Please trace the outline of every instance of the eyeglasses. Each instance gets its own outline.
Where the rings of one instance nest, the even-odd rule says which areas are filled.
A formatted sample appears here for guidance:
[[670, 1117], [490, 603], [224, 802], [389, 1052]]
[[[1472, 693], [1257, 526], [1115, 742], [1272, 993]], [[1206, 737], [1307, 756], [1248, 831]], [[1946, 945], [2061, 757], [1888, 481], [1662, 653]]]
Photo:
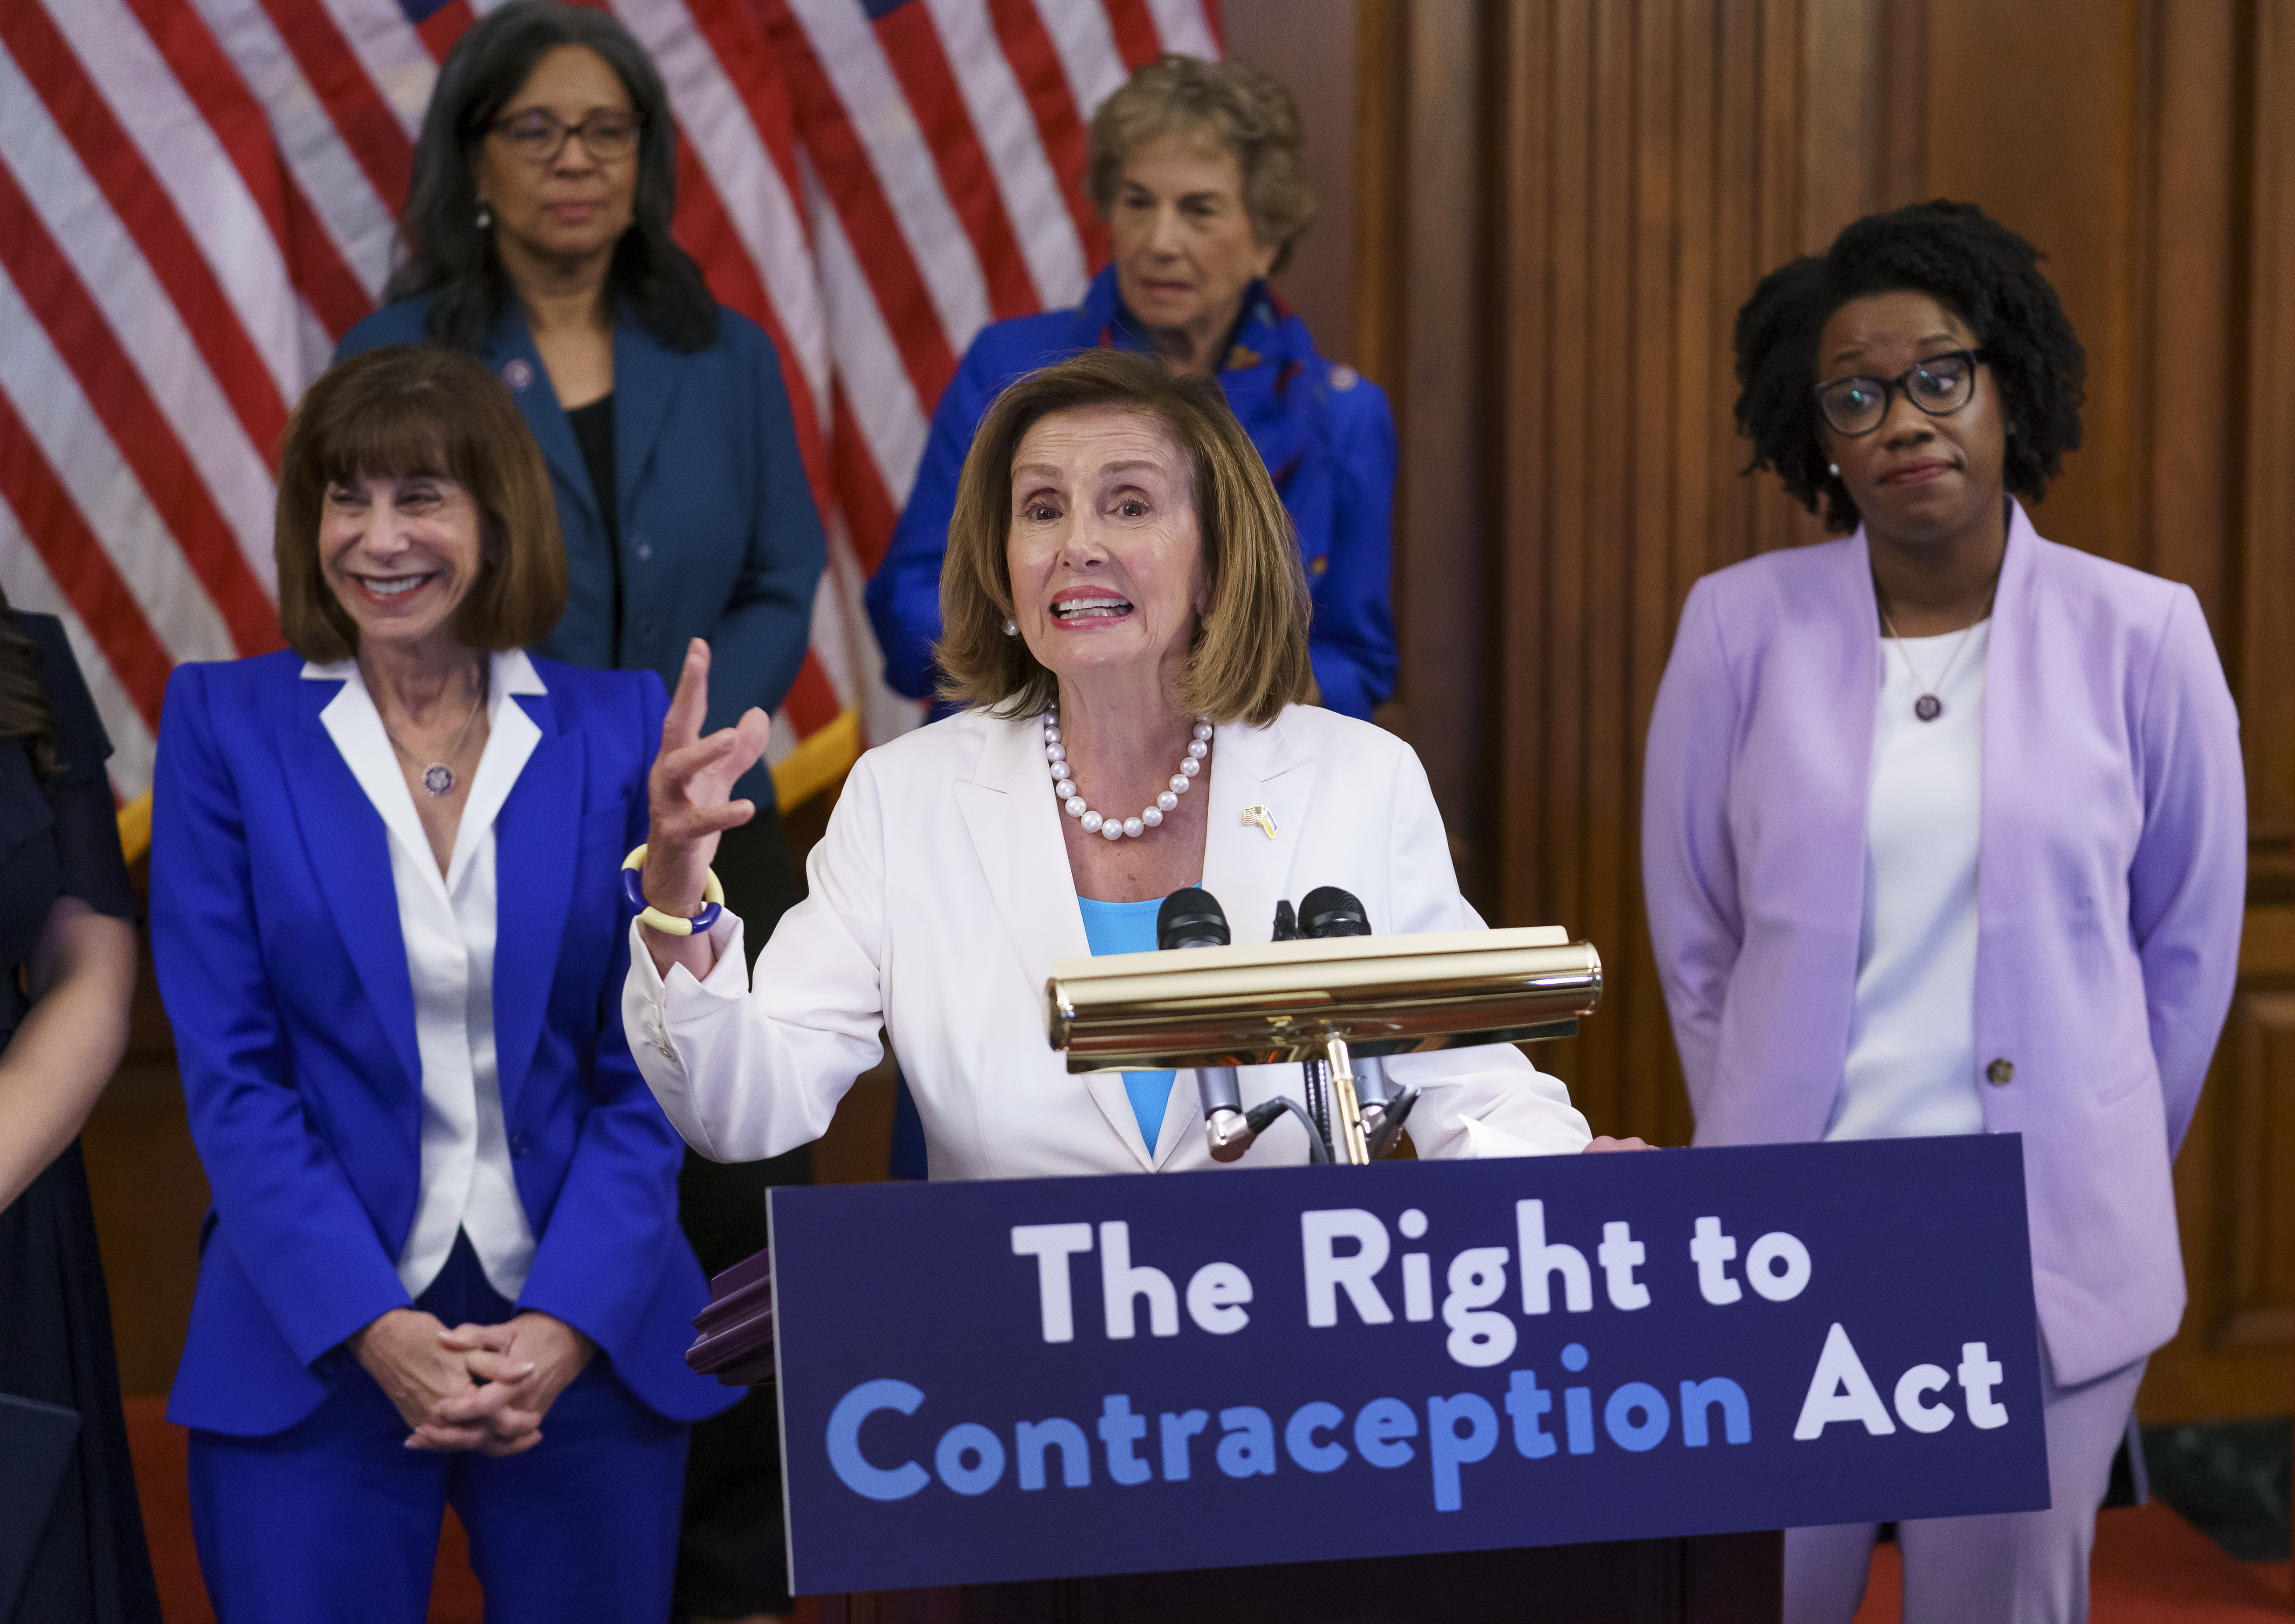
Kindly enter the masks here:
[[539, 167], [557, 160], [569, 136], [578, 135], [592, 160], [609, 164], [629, 156], [635, 147], [643, 119], [631, 112], [592, 112], [578, 124], [569, 126], [546, 110], [531, 110], [493, 121], [487, 128], [502, 135], [518, 156]]
[[1818, 384], [1813, 391], [1825, 420], [1838, 434], [1859, 437], [1877, 429], [1887, 415], [1891, 396], [1899, 389], [1913, 404], [1928, 416], [1943, 417], [1957, 412], [1972, 400], [1977, 365], [1987, 358], [1984, 350], [1972, 347], [1930, 357], [1892, 379], [1858, 375]]

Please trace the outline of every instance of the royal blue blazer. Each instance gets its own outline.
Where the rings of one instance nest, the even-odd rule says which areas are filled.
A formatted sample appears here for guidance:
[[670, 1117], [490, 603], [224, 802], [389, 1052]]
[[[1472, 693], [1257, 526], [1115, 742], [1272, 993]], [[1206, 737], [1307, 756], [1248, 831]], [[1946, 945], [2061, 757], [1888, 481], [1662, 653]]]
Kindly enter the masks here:
[[[167, 687], [153, 790], [151, 926], [159, 987], [173, 1025], [193, 1136], [212, 1188], [192, 1315], [167, 1414], [179, 1424], [254, 1437], [296, 1424], [343, 1378], [367, 1379], [342, 1343], [355, 1330], [410, 1299], [395, 1272], [419, 1197], [421, 1092], [413, 1004], [385, 825], [319, 719], [341, 684], [304, 678], [302, 658], [286, 651], [236, 662], [179, 665]], [[647, 829], [646, 779], [667, 703], [653, 673], [588, 671], [535, 658], [547, 695], [517, 696], [542, 735], [496, 819], [499, 936], [493, 983], [501, 1098], [516, 1180], [538, 1248], [519, 1307], [551, 1313], [593, 1339], [613, 1375], [657, 1414], [689, 1422], [723, 1408], [737, 1395], [689, 1371], [682, 1356], [707, 1290], [676, 1217], [682, 1146], [633, 1066], [618, 1016], [628, 930], [617, 871]]]
[[[1393, 692], [1398, 663], [1390, 600], [1392, 510], [1398, 453], [1393, 422], [1384, 392], [1350, 367], [1320, 358], [1305, 325], [1260, 283], [1252, 288], [1219, 381], [1235, 415], [1258, 449], [1295, 528], [1312, 600], [1309, 652], [1323, 706], [1364, 720]], [[986, 410], [1007, 386], [1024, 374], [1093, 347], [1147, 348], [1147, 339], [1120, 299], [1111, 266], [1095, 279], [1080, 306], [994, 322], [979, 331], [938, 403], [921, 462], [885, 558], [866, 588], [866, 608], [884, 656], [887, 685], [911, 698], [933, 696], [932, 646], [942, 633], [938, 584], [962, 466]]]
[[[505, 380], [545, 457], [568, 554], [569, 595], [559, 622], [533, 652], [587, 667], [615, 666], [614, 567], [617, 555], [623, 588], [618, 665], [654, 671], [674, 690], [690, 638], [707, 639], [713, 652], [706, 732], [733, 723], [749, 706], [776, 712], [797, 677], [809, 644], [813, 602], [827, 561], [825, 535], [803, 462], [776, 347], [764, 331], [737, 313], [721, 309], [715, 343], [694, 354], [669, 349], [626, 314], [614, 327], [613, 416], [617, 556], [572, 428], [553, 391], [521, 310], [512, 300], [476, 353]], [[383, 345], [428, 343], [428, 298], [413, 298], [378, 310], [355, 326], [337, 347], [338, 361]], [[764, 808], [775, 803], [770, 771], [761, 762], [733, 789]]]

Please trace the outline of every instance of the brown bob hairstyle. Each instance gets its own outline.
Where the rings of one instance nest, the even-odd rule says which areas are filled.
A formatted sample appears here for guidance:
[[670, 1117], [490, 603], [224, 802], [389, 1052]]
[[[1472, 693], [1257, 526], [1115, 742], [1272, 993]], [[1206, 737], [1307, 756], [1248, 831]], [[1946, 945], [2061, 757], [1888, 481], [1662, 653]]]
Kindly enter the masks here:
[[544, 459], [506, 388], [483, 363], [465, 352], [431, 346], [392, 346], [369, 351], [331, 368], [306, 393], [290, 421], [283, 445], [274, 523], [274, 550], [282, 628], [290, 648], [308, 660], [325, 664], [356, 655], [357, 627], [323, 576], [319, 552], [319, 529], [329, 487], [368, 479], [424, 477], [451, 479], [468, 492], [482, 516], [481, 572], [455, 615], [457, 639], [472, 649], [500, 652], [536, 642], [554, 626], [563, 611], [568, 585], [565, 551]]
[[1090, 125], [1086, 178], [1088, 192], [1103, 219], [1112, 213], [1125, 165], [1138, 149], [1169, 133], [1214, 143], [1234, 153], [1241, 171], [1243, 199], [1257, 243], [1278, 249], [1271, 269], [1280, 272], [1316, 216], [1313, 195], [1306, 175], [1302, 121], [1293, 95], [1279, 81], [1237, 61], [1213, 61], [1172, 53], [1144, 64], [1101, 103]]
[[1013, 610], [1008, 549], [1012, 514], [1011, 469], [1020, 444], [1033, 425], [1055, 413], [1107, 407], [1128, 409], [1156, 420], [1191, 466], [1193, 500], [1211, 595], [1211, 608], [1196, 627], [1179, 702], [1188, 714], [1264, 725], [1289, 704], [1311, 702], [1316, 692], [1307, 649], [1311, 600], [1293, 525], [1256, 451], [1212, 379], [1173, 375], [1150, 356], [1097, 348], [1015, 380], [992, 404], [975, 436], [960, 477], [940, 588], [944, 633], [935, 649], [943, 698], [1009, 717], [1039, 714], [1056, 702], [1058, 678], [1002, 627]]

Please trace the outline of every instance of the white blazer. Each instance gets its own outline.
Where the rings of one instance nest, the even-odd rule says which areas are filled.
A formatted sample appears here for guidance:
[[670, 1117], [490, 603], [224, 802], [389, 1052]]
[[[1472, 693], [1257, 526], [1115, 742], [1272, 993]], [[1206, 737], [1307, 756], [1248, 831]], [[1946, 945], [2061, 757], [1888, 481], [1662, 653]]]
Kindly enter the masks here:
[[[704, 981], [674, 966], [665, 982], [635, 932], [623, 1011], [639, 1066], [671, 1122], [702, 1155], [724, 1162], [764, 1159], [819, 1138], [853, 1079], [880, 1059], [879, 1026], [888, 1031], [921, 1115], [934, 1178], [1060, 1176], [1211, 1168], [1193, 1073], [1178, 1074], [1156, 1145], [1145, 1144], [1118, 1072], [1073, 1075], [1046, 1039], [1042, 993], [1055, 961], [1090, 955], [1036, 720], [1000, 721], [971, 710], [862, 755], [809, 862], [809, 897], [785, 916], [747, 978], [739, 922], [728, 913], [712, 933], [719, 958]], [[1276, 902], [1334, 884], [1356, 894], [1378, 934], [1483, 928], [1458, 890], [1440, 814], [1416, 753], [1391, 733], [1321, 708], [1290, 707], [1269, 726], [1221, 725], [1196, 793], [1210, 799], [1202, 885], [1222, 902], [1237, 943], [1270, 940]], [[1539, 1072], [1511, 1045], [1391, 1057], [1389, 1076], [1424, 1089], [1409, 1126], [1423, 1156], [1475, 1156], [1577, 1152], [1591, 1136], [1560, 1081]], [[1235, 1166], [1296, 1164], [1307, 1159], [1303, 1131], [1286, 1114]], [[1245, 1104], [1302, 1089], [1299, 1067], [1243, 1067]], [[1257, 804], [1272, 815], [1272, 839], [1242, 812]]]

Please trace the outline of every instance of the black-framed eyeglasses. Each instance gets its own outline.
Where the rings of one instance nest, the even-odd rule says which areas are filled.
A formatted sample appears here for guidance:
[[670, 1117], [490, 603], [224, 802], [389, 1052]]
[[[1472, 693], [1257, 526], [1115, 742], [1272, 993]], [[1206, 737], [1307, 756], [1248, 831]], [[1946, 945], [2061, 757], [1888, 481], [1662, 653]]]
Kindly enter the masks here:
[[1876, 430], [1887, 415], [1891, 396], [1900, 389], [1917, 409], [1932, 417], [1948, 416], [1964, 407], [1972, 397], [1977, 366], [1988, 357], [1981, 348], [1966, 348], [1929, 357], [1892, 379], [1858, 375], [1817, 384], [1814, 392], [1824, 418], [1837, 433], [1856, 437]]
[[558, 159], [569, 136], [578, 135], [592, 160], [609, 164], [629, 156], [635, 148], [643, 121], [635, 112], [601, 111], [590, 113], [578, 124], [569, 126], [549, 110], [530, 110], [494, 120], [487, 128], [503, 136], [517, 155], [535, 165], [546, 165]]

